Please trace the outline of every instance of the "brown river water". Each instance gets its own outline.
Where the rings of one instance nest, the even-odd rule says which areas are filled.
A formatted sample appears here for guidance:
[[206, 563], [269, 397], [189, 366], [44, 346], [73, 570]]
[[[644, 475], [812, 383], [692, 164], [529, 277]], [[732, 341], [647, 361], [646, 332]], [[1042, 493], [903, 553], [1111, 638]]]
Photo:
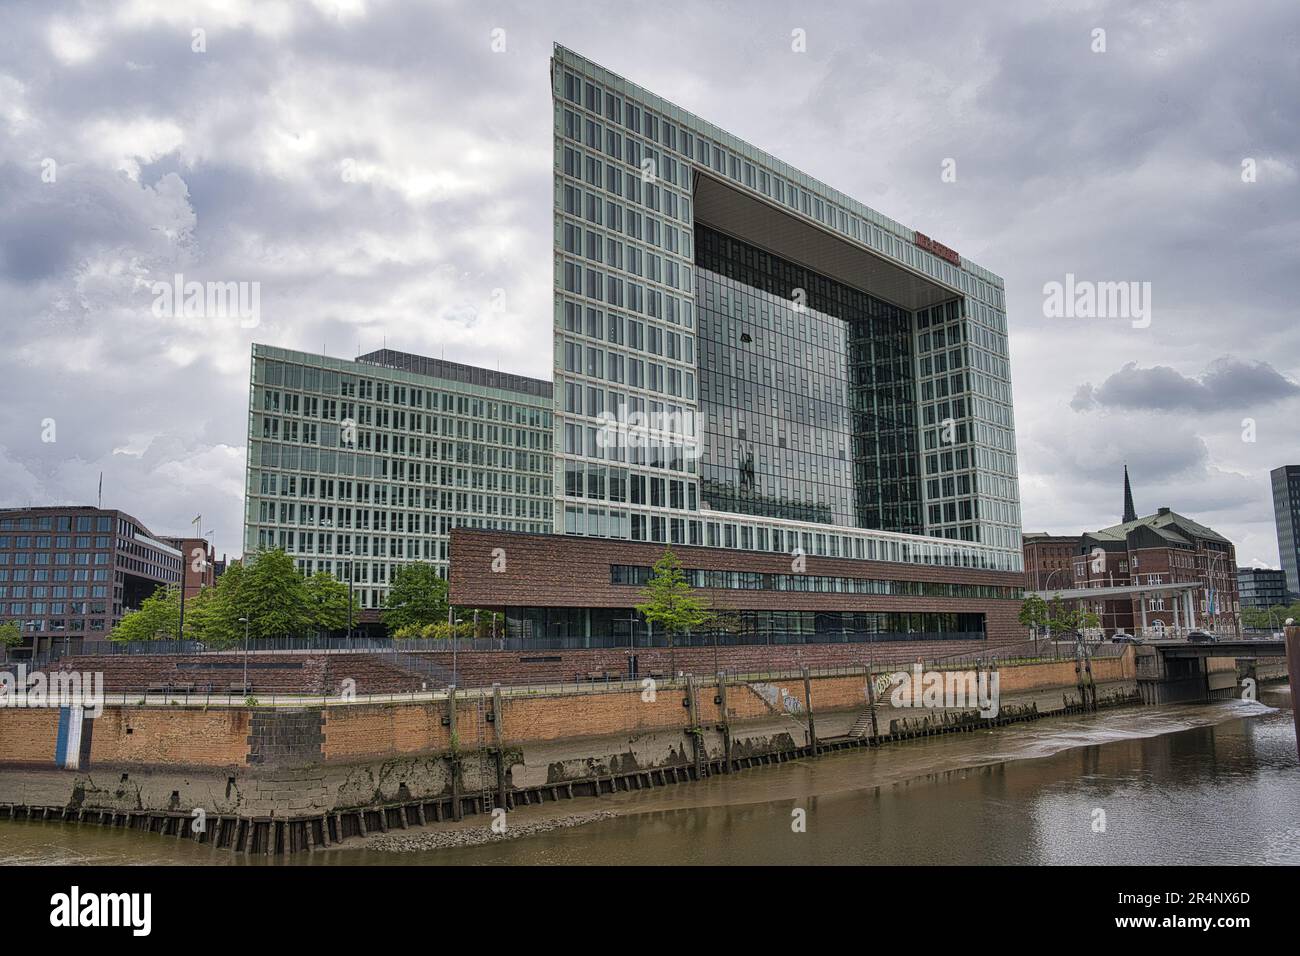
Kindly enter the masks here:
[[[711, 778], [705, 782], [524, 808], [508, 815], [505, 829], [529, 834], [468, 846], [393, 852], [359, 840], [340, 847], [298, 856], [281, 865], [703, 864], [1300, 864], [1300, 766], [1286, 685], [1262, 689], [1260, 703], [1240, 701], [1114, 710], [838, 754]], [[0, 822], [0, 864], [198, 864], [278, 865], [159, 836], [78, 824]], [[580, 825], [548, 826], [565, 818], [615, 813]], [[486, 836], [488, 818], [476, 818], [460, 826]]]

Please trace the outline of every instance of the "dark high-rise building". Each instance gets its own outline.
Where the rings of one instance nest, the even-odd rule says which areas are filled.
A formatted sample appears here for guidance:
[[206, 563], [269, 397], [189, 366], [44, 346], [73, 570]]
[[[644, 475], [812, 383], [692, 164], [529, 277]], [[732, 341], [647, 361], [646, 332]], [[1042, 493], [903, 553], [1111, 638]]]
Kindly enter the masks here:
[[103, 640], [127, 611], [135, 609], [161, 585], [175, 586], [180, 584], [182, 552], [151, 532], [137, 519], [121, 511], [84, 506], [57, 506], [0, 510], [0, 620], [14, 620], [25, 635], [18, 655], [48, 650], [54, 643], [76, 652], [83, 639]]
[[1300, 594], [1300, 465], [1279, 466], [1271, 472], [1272, 491], [1281, 568], [1285, 573], [1287, 590], [1293, 594]]

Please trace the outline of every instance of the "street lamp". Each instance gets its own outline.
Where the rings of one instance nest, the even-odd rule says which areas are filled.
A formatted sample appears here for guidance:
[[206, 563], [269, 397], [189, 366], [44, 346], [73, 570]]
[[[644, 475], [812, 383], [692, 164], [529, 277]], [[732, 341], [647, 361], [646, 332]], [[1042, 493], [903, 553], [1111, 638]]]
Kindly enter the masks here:
[[1219, 627], [1219, 621], [1221, 614], [1219, 610], [1219, 604], [1215, 597], [1215, 589], [1213, 579], [1214, 570], [1218, 561], [1226, 557], [1227, 552], [1213, 552], [1207, 548], [1206, 552], [1207, 558], [1207, 612], [1211, 614], [1212, 628], [1217, 631]]
[[459, 627], [463, 622], [461, 618], [455, 618], [452, 631], [453, 643], [453, 686], [457, 684], [457, 659], [458, 637]]
[[245, 694], [248, 695], [248, 672], [249, 650], [249, 618], [245, 616], [239, 619], [239, 623], [245, 624], [245, 646], [243, 676], [243, 689]]
[[[1052, 581], [1056, 574], [1063, 572], [1065, 568], [1056, 568], [1051, 571], [1046, 578], [1042, 589], [1044, 593], [1049, 592]], [[1047, 626], [1047, 639], [1052, 640], [1050, 617]], [[1050, 608], [1050, 598], [1045, 599], [1045, 605]], [[1035, 637], [1035, 645], [1037, 641]]]

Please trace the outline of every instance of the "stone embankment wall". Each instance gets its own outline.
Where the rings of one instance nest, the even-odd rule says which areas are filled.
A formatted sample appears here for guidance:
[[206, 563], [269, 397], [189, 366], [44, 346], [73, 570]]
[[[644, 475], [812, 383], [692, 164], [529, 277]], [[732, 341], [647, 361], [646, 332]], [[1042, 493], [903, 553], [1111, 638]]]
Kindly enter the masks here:
[[[878, 745], [907, 737], [987, 726], [969, 707], [925, 710], [892, 707], [880, 678], [861, 674], [788, 675], [736, 683], [692, 678], [537, 693], [524, 688], [458, 692], [453, 705], [445, 694], [396, 702], [344, 702], [300, 707], [190, 706], [108, 707], [94, 720], [74, 708], [0, 709], [0, 816], [89, 820], [202, 838], [242, 852], [288, 852], [366, 832], [562, 798], [674, 783], [849, 747]], [[1089, 705], [1072, 661], [1001, 668], [999, 672], [1001, 722], [1069, 711]], [[1092, 662], [1097, 700], [1102, 705], [1133, 701], [1137, 692], [1133, 654]], [[80, 720], [79, 761], [68, 754], [69, 725]], [[199, 835], [192, 822], [197, 807], [211, 824]]]

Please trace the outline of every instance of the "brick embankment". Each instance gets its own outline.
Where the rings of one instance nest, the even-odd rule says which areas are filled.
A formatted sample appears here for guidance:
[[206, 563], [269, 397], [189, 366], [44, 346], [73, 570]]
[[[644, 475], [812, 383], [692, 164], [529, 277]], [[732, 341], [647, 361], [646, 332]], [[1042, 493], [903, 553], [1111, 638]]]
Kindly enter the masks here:
[[[898, 642], [876, 643], [730, 646], [683, 648], [641, 648], [505, 651], [412, 651], [410, 657], [429, 661], [438, 677], [401, 664], [397, 656], [380, 653], [324, 654], [251, 654], [247, 678], [254, 694], [337, 695], [349, 678], [357, 694], [401, 693], [435, 688], [449, 682], [454, 669], [457, 686], [470, 688], [587, 680], [593, 676], [615, 680], [635, 677], [668, 677], [684, 673], [712, 674], [719, 670], [740, 674], [811, 668], [900, 664], [960, 655], [975, 656], [1009, 642], [961, 641]], [[151, 687], [188, 688], [193, 692], [222, 694], [243, 683], [244, 659], [238, 652], [185, 655], [84, 655], [65, 658], [57, 663], [57, 670], [102, 674], [106, 692], [143, 691]]]
[[[583, 680], [594, 674], [609, 673], [611, 679], [628, 679], [634, 656], [637, 676], [671, 676], [681, 673], [712, 674], [721, 669], [730, 673], [752, 673], [809, 668], [898, 664], [961, 655], [977, 655], [1002, 643], [977, 641], [932, 641], [837, 644], [755, 645], [684, 648], [639, 648], [515, 651], [460, 651], [454, 655], [457, 684], [462, 687], [486, 687], [497, 681], [503, 685]], [[450, 675], [454, 663], [451, 649], [444, 651], [414, 651], [413, 655], [434, 661]]]
[[[425, 681], [409, 671], [395, 666], [381, 654], [317, 654], [250, 654], [247, 671], [253, 694], [285, 694], [338, 695], [345, 679], [352, 679], [357, 694], [403, 693], [420, 690]], [[58, 661], [57, 670], [103, 675], [105, 692], [143, 691], [151, 687], [186, 688], [195, 693], [225, 694], [234, 686], [242, 685], [244, 677], [244, 657], [237, 653], [187, 655], [89, 655], [69, 657]]]
[[[109, 706], [94, 720], [70, 708], [0, 710], [0, 817], [85, 820], [192, 837], [244, 853], [292, 852], [371, 832], [552, 800], [683, 782], [755, 766], [936, 733], [988, 727], [966, 707], [939, 712], [902, 708], [879, 698], [877, 721], [864, 723], [871, 698], [866, 673], [809, 677], [807, 690], [801, 675], [714, 684], [710, 678], [561, 690], [478, 692], [390, 703], [357, 702], [295, 707]], [[1080, 709], [1085, 702], [1071, 661], [1001, 668], [1002, 722]], [[1119, 658], [1093, 661], [1101, 704], [1130, 702], [1137, 692], [1132, 651]], [[76, 720], [80, 720], [80, 752], [62, 744]], [[195, 809], [203, 809], [211, 828], [199, 833], [189, 822]]]

